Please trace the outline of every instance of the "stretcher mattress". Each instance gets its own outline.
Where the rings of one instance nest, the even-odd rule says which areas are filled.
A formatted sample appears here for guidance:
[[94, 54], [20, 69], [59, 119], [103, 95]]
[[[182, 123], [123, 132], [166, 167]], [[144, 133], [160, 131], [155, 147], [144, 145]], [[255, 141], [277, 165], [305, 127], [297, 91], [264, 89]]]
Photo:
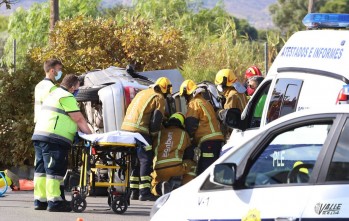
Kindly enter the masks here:
[[140, 142], [142, 142], [145, 146], [149, 146], [149, 143], [145, 140], [141, 134], [132, 132], [124, 131], [114, 131], [105, 133], [95, 134], [85, 134], [79, 131], [78, 133], [81, 138], [90, 142], [102, 145], [106, 144], [110, 145], [135, 144], [136, 144], [137, 140]]

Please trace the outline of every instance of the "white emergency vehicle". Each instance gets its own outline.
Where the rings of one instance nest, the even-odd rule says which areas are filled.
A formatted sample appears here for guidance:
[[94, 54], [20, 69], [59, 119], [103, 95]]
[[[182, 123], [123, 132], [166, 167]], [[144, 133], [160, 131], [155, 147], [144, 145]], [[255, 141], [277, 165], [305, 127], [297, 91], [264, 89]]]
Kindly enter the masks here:
[[[303, 23], [310, 29], [317, 29], [315, 30], [299, 31], [291, 36], [277, 56], [264, 80], [249, 101], [241, 116], [242, 121], [236, 126], [228, 142], [223, 148], [223, 152], [235, 146], [254, 134], [261, 128], [276, 119], [293, 112], [310, 108], [319, 109], [326, 107], [330, 105], [339, 104], [348, 102], [349, 71], [348, 67], [349, 55], [349, 20], [349, 14], [324, 14], [316, 13], [314, 14], [309, 14], [303, 19]], [[317, 30], [320, 29], [327, 28], [327, 30]]]
[[187, 184], [159, 198], [155, 203], [151, 212], [151, 221], [173, 220], [178, 221], [203, 221], [216, 220], [229, 221], [268, 220], [285, 221], [308, 220], [349, 220], [349, 212], [349, 105], [333, 105], [333, 107], [298, 111], [278, 119], [261, 128], [257, 133], [237, 148], [232, 148], [199, 176]]

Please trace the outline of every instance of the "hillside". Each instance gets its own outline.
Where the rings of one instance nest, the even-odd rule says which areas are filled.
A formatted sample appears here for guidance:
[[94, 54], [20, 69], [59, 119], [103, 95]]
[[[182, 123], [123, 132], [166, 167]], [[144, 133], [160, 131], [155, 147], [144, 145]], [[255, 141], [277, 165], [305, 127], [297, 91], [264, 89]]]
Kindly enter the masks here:
[[[268, 8], [268, 6], [278, 1], [276, 0], [224, 0], [224, 4], [226, 8], [226, 10], [236, 17], [241, 18], [248, 20], [250, 24], [258, 29], [264, 29], [273, 28], [274, 26], [270, 17]], [[18, 0], [11, 10], [6, 10], [4, 4], [0, 8], [0, 15], [9, 15], [15, 8], [20, 7], [29, 8], [33, 3], [38, 2], [44, 2], [48, 0]], [[132, 0], [102, 0], [102, 7], [111, 7], [116, 4], [120, 4], [131, 5]], [[215, 6], [219, 0], [203, 0], [203, 7], [211, 8]]]

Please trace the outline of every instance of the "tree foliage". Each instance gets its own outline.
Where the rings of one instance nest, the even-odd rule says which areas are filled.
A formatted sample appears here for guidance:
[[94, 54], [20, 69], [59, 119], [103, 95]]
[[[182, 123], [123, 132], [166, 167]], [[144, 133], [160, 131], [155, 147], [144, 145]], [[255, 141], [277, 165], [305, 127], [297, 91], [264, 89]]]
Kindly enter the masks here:
[[[302, 20], [308, 12], [308, 1], [302, 0], [278, 0], [277, 3], [273, 4], [268, 8], [272, 16], [272, 19], [274, 23], [283, 33], [299, 31], [305, 29], [304, 25], [302, 24]], [[318, 0], [314, 2], [314, 12], [319, 11], [319, 8], [324, 5], [325, 0]]]
[[5, 70], [0, 70], [0, 147], [0, 162], [4, 165], [20, 165], [26, 160], [31, 160], [33, 163], [34, 149], [31, 140], [34, 126], [33, 121], [33, 114], [34, 110], [33, 97], [34, 89], [36, 84], [43, 76], [41, 66], [39, 71], [37, 66], [33, 66], [33, 63], [27, 60], [25, 68], [16, 71], [16, 73], [11, 73]]
[[33, 49], [31, 53], [33, 59], [38, 62], [42, 62], [49, 58], [54, 57], [58, 58], [64, 63], [65, 71], [73, 73], [79, 73], [88, 71], [94, 69], [101, 69], [106, 68], [112, 65], [123, 67], [130, 63], [135, 64], [138, 70], [149, 70], [175, 68], [182, 65], [186, 56], [187, 51], [185, 42], [180, 31], [173, 27], [164, 27], [160, 30], [154, 30], [152, 27], [152, 22], [144, 19], [133, 18], [120, 26], [113, 20], [100, 18], [96, 19], [81, 16], [73, 19], [68, 19], [57, 23], [53, 33], [50, 34], [51, 44], [45, 47]]
[[325, 13], [349, 13], [349, 0], [331, 0], [333, 1], [328, 1], [320, 8], [320, 12]]
[[[49, 24], [49, 19], [50, 11], [48, 2], [37, 4], [39, 3], [34, 3], [27, 11], [22, 8], [18, 8], [10, 17], [8, 30], [9, 34], [5, 47], [5, 53], [4, 62], [9, 68], [13, 63], [12, 54], [13, 56], [13, 42], [16, 38], [17, 46], [16, 52], [17, 62], [17, 69], [24, 65], [26, 55], [29, 49], [36, 47], [41, 47], [48, 44]], [[60, 0], [60, 18], [63, 19], [81, 15], [90, 16], [97, 16], [100, 0], [81, 0], [77, 1], [71, 0]]]
[[246, 36], [251, 39], [257, 39], [257, 31], [254, 27], [250, 26], [246, 20], [236, 18], [232, 16], [226, 11], [224, 10], [223, 5], [218, 4], [215, 8], [209, 9], [202, 8], [202, 1], [198, 0], [134, 0], [134, 8], [123, 7], [125, 8], [116, 7], [115, 10], [120, 10], [118, 13], [114, 12], [116, 20], [122, 23], [125, 17], [129, 17], [135, 14], [145, 18], [152, 19], [157, 27], [162, 27], [166, 25], [170, 25], [181, 29], [188, 38], [195, 36], [202, 36], [202, 38], [212, 35], [216, 35], [218, 36], [223, 33], [226, 27], [231, 26], [230, 24], [234, 23], [234, 29], [228, 31], [233, 31], [237, 30], [239, 34]]

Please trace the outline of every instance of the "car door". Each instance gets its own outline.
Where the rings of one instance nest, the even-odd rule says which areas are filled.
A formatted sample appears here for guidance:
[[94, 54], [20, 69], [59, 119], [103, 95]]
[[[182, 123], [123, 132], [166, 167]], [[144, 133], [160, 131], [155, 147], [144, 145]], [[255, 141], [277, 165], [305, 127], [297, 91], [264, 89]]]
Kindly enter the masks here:
[[222, 163], [233, 163], [237, 164], [237, 179], [233, 188], [229, 187], [218, 187], [207, 180], [201, 188], [199, 194], [199, 210], [196, 211], [197, 218], [203, 219], [248, 220], [254, 217], [264, 220], [299, 220], [302, 212], [311, 195], [314, 181], [317, 177], [318, 171], [321, 166], [329, 140], [333, 133], [333, 129], [338, 123], [335, 115], [327, 115], [323, 116], [313, 116], [299, 119], [276, 126], [272, 128], [260, 138], [256, 137], [258, 140], [253, 143], [253, 148], [240, 147], [239, 150], [250, 149], [246, 155], [240, 154], [241, 162], [235, 160], [237, 152], [233, 152], [232, 156], [227, 158]]
[[311, 196], [307, 203], [302, 216], [302, 220], [312, 220], [316, 219], [327, 220], [348, 220], [349, 216], [349, 141], [349, 117], [344, 115], [341, 120], [342, 124], [337, 130], [332, 139], [322, 166], [319, 177], [316, 184], [313, 188]]

